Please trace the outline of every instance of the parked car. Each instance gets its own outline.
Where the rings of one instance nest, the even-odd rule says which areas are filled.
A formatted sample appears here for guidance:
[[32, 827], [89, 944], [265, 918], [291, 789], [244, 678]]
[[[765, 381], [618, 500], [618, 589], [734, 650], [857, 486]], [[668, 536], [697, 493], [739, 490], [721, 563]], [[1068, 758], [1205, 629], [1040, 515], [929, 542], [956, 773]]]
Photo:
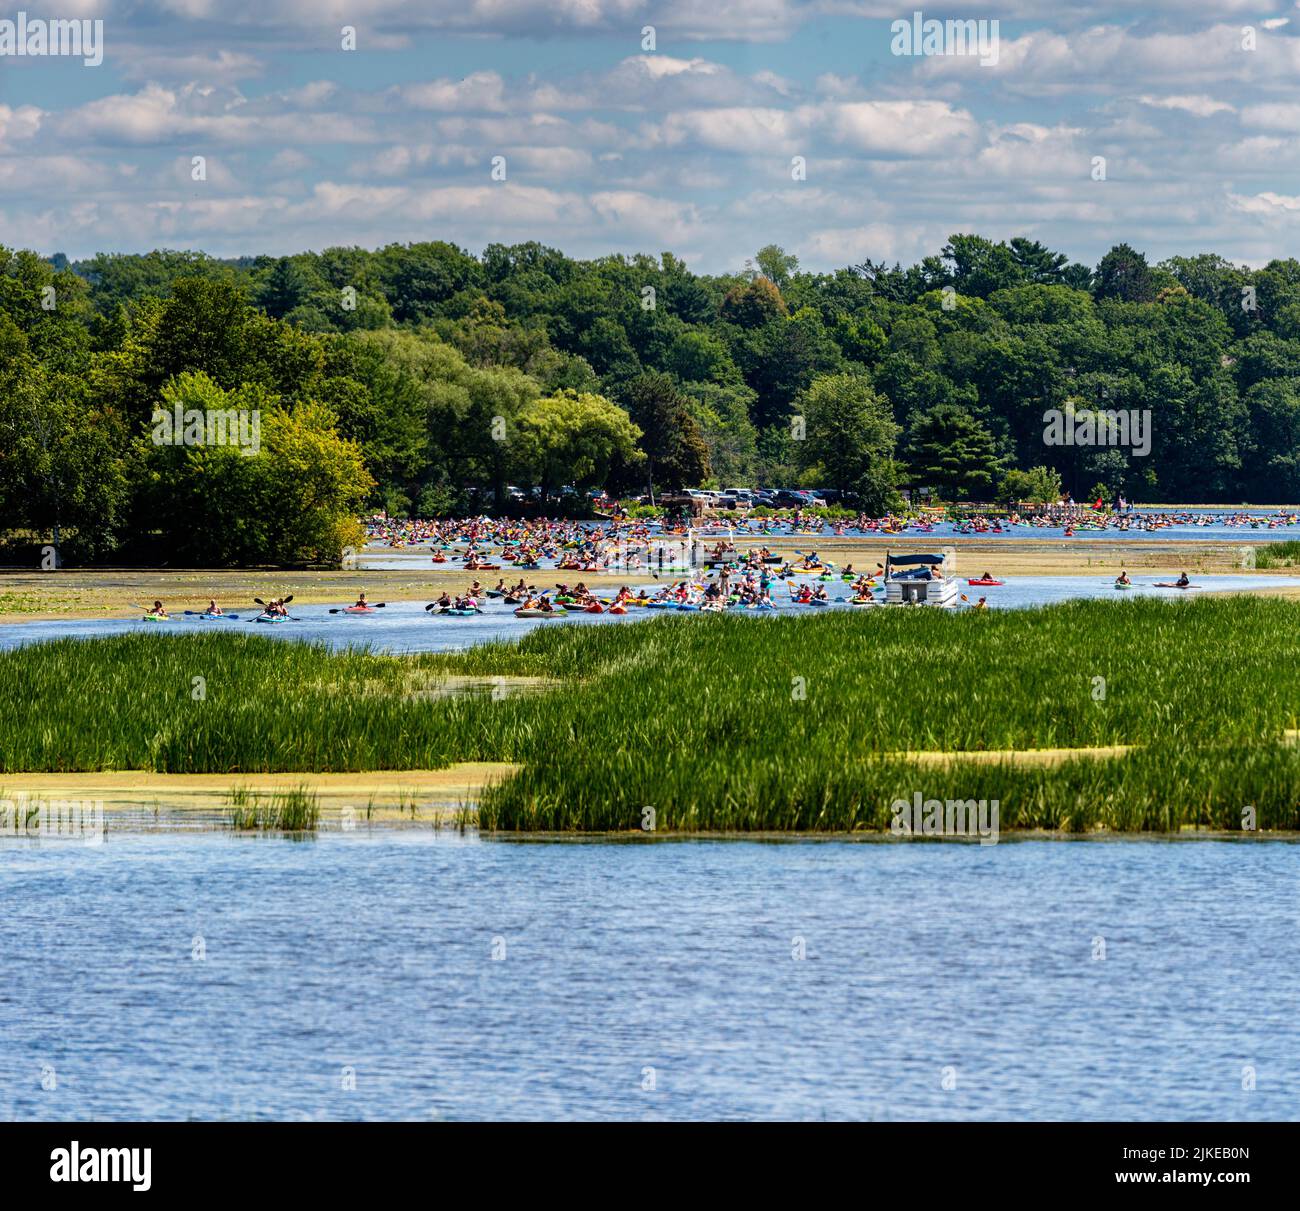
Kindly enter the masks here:
[[686, 494], [694, 500], [698, 501], [705, 507], [713, 507], [717, 501], [716, 495], [712, 492], [700, 489], [687, 489]]
[[773, 503], [776, 507], [784, 509], [803, 508], [811, 508], [811, 501], [799, 491], [787, 489], [778, 489], [773, 491]]

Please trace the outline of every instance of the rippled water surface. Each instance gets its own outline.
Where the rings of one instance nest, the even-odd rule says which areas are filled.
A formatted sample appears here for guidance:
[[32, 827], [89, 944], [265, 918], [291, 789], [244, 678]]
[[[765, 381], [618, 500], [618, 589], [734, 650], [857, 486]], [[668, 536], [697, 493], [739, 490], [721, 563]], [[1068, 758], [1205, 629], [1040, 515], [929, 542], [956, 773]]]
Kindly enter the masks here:
[[[0, 1117], [33, 1118], [943, 1118], [1294, 1119], [1300, 1059], [1296, 846], [1282, 842], [1005, 842], [999, 845], [846, 842], [520, 843], [391, 830], [325, 835], [308, 842], [211, 834], [110, 835], [101, 847], [0, 839]], [[1247, 1065], [1255, 1071], [1255, 1090], [1242, 1090]]]

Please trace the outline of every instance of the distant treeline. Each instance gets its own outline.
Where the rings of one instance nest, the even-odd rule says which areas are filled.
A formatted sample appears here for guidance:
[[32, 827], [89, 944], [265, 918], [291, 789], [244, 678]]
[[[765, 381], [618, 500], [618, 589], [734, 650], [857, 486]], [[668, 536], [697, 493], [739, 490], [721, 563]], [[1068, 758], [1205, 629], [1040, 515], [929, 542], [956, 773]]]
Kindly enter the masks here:
[[[535, 490], [556, 512], [596, 486], [622, 492], [741, 485], [832, 487], [875, 514], [897, 505], [902, 485], [954, 499], [1047, 499], [1060, 490], [1149, 501], [1300, 500], [1300, 263], [1290, 258], [1253, 271], [1208, 254], [1152, 264], [1122, 243], [1090, 270], [1032, 240], [954, 235], [940, 253], [907, 268], [867, 262], [825, 274], [802, 273], [794, 256], [770, 245], [735, 275], [695, 275], [674, 254], [577, 260], [537, 243], [489, 246], [479, 257], [443, 242], [228, 260], [172, 250], [71, 261], [0, 249], [0, 531], [54, 532], [92, 556], [150, 543], [181, 562], [326, 559], [357, 535], [351, 518], [367, 507], [428, 514], [506, 506], [508, 484]], [[198, 429], [159, 445], [155, 410], [182, 416], [259, 413], [259, 451], [200, 442]], [[1094, 411], [1131, 413], [1143, 442], [1078, 442], [1047, 444], [1049, 410], [1067, 419]]]

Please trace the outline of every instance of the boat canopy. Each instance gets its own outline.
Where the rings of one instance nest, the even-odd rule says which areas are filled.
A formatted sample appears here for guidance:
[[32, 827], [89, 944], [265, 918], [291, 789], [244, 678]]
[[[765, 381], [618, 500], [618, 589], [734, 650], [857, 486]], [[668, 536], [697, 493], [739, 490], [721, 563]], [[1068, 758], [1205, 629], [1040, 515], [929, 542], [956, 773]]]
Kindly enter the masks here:
[[897, 565], [909, 564], [940, 565], [944, 563], [946, 556], [939, 554], [927, 554], [897, 555], [889, 554], [886, 559], [890, 564]]

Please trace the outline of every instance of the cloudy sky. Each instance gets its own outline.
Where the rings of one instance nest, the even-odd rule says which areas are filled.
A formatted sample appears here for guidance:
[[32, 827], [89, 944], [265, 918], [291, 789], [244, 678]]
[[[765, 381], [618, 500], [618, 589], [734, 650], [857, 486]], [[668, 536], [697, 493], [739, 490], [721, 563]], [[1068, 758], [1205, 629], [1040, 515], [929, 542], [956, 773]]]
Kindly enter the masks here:
[[[915, 261], [957, 231], [1034, 236], [1090, 264], [1123, 239], [1155, 258], [1207, 250], [1253, 264], [1300, 252], [1300, 9], [1288, 0], [1151, 0], [1141, 5], [1108, 0], [1027, 0], [921, 9], [925, 16], [998, 21], [998, 63], [984, 66], [972, 55], [893, 55], [891, 24], [919, 6], [866, 0], [60, 0], [0, 0], [0, 17], [103, 19], [104, 62], [0, 55], [0, 244], [72, 255], [171, 247], [228, 255], [445, 238], [477, 252], [488, 242], [538, 239], [576, 255], [674, 250], [700, 271], [736, 270], [763, 243], [778, 242], [816, 270], [872, 259]], [[206, 158], [206, 181], [192, 180], [193, 156]], [[343, 50], [342, 27], [355, 27], [357, 49]], [[803, 157], [807, 179], [792, 179], [792, 157]], [[493, 180], [493, 157], [504, 157], [505, 181]], [[1105, 157], [1105, 180], [1095, 180], [1094, 157]], [[653, 26], [654, 49], [643, 50], [644, 27]]]

